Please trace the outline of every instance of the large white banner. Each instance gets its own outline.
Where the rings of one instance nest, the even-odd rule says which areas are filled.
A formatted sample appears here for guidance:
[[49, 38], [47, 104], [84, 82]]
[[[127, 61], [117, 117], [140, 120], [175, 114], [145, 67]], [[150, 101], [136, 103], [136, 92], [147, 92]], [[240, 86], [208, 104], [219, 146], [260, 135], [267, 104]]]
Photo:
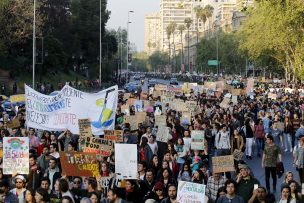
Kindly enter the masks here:
[[67, 85], [63, 87], [61, 91], [57, 94], [52, 96], [42, 94], [38, 92], [26, 85], [25, 84], [26, 107], [26, 114], [27, 126], [39, 129], [53, 131], [69, 129], [73, 134], [79, 134], [78, 119], [84, 119], [88, 118], [91, 122], [92, 132], [95, 135], [103, 134], [103, 130], [113, 130], [115, 123], [115, 115], [117, 106], [118, 92], [118, 87], [114, 86], [97, 93], [86, 93], [73, 88]]
[[135, 144], [115, 144], [115, 172], [117, 176], [117, 178], [122, 179], [137, 179], [137, 145]]
[[3, 140], [3, 174], [12, 174], [16, 173], [23, 174], [29, 174], [29, 138], [27, 137], [4, 137]]

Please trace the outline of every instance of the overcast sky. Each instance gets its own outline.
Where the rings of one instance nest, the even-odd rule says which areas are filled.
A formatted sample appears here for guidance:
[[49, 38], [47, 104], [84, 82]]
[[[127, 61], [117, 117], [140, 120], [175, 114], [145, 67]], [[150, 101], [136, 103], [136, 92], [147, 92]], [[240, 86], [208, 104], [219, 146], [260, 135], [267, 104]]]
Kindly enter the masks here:
[[131, 43], [135, 43], [138, 51], [142, 51], [144, 48], [144, 15], [148, 13], [155, 12], [159, 12], [159, 0], [108, 0], [108, 8], [111, 12], [110, 18], [107, 24], [107, 29], [116, 29], [120, 27], [126, 28], [128, 15], [128, 10], [132, 10], [135, 12], [130, 14], [130, 21], [132, 22], [129, 26], [129, 39]]

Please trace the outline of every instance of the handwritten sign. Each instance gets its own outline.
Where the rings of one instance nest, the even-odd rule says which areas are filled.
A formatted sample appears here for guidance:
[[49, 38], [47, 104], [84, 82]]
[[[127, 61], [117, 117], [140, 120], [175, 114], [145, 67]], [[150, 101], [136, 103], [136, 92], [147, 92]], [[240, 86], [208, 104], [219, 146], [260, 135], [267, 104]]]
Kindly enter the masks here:
[[137, 145], [135, 144], [117, 144], [116, 142], [115, 147], [115, 172], [117, 176], [117, 178], [126, 179], [137, 179]]
[[25, 137], [4, 137], [3, 140], [3, 174], [12, 174], [16, 172], [20, 174], [29, 174], [29, 138]]
[[79, 128], [79, 132], [80, 136], [92, 136], [92, 134], [91, 123], [89, 119], [79, 119], [78, 122]]
[[114, 147], [114, 141], [112, 140], [98, 138], [92, 137], [81, 137], [80, 140], [80, 145], [84, 153], [85, 152], [92, 152], [97, 153], [103, 156], [110, 156], [111, 153]]
[[155, 126], [166, 126], [167, 122], [166, 124], [166, 115], [157, 115], [159, 116], [155, 116]]
[[186, 108], [188, 109], [188, 111], [194, 112], [196, 110], [197, 106], [197, 102], [195, 101], [186, 101], [185, 106], [186, 104]]
[[204, 131], [194, 130], [192, 131], [191, 132], [191, 149], [194, 150], [204, 150]]
[[135, 112], [142, 112], [143, 110], [143, 101], [141, 100], [135, 100], [134, 107], [135, 105]]
[[228, 107], [229, 109], [230, 98], [225, 97], [221, 103], [220, 102], [220, 107], [223, 108], [227, 109]]
[[233, 155], [228, 155], [226, 156], [222, 156], [212, 157], [213, 171], [214, 173], [218, 173], [225, 172], [235, 171], [234, 164], [234, 160]]
[[162, 142], [166, 142], [166, 143], [168, 142], [169, 130], [166, 126], [158, 126], [156, 138], [156, 140]]
[[67, 152], [69, 153], [64, 152], [60, 152], [60, 160], [62, 168], [63, 173], [67, 175], [68, 176], [74, 176], [93, 177], [97, 177], [99, 174], [98, 159], [98, 155], [94, 153], [74, 152]]
[[121, 130], [105, 130], [104, 133], [104, 139], [112, 140], [116, 142], [123, 142], [123, 131]]
[[13, 103], [21, 102], [25, 102], [25, 95], [23, 94], [16, 94], [18, 95], [14, 95], [10, 96], [10, 102]]
[[241, 95], [241, 89], [232, 89], [231, 92], [232, 96], [237, 96]]
[[178, 183], [177, 198], [177, 203], [188, 203], [192, 202], [199, 203], [205, 203], [205, 191], [206, 185], [195, 183], [183, 181], [179, 181]]

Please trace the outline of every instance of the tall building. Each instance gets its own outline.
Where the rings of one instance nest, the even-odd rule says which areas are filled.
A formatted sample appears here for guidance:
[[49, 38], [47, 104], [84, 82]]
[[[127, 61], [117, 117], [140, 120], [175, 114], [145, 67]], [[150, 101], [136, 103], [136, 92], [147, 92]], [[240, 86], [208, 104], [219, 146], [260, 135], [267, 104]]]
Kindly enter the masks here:
[[145, 16], [144, 27], [144, 51], [149, 55], [150, 55], [155, 51], [160, 49], [160, 36], [161, 32], [160, 27], [160, 17], [159, 13], [154, 13], [150, 14], [146, 14]]

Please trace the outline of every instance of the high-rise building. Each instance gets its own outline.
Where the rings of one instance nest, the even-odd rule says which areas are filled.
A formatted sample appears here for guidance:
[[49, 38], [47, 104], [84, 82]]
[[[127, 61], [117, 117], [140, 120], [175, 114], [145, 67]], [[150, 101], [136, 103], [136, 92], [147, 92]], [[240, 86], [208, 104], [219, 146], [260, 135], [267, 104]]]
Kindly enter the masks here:
[[144, 51], [149, 55], [150, 55], [155, 51], [160, 49], [160, 36], [161, 32], [160, 27], [160, 17], [159, 13], [154, 13], [150, 14], [146, 14], [145, 16], [144, 27]]

